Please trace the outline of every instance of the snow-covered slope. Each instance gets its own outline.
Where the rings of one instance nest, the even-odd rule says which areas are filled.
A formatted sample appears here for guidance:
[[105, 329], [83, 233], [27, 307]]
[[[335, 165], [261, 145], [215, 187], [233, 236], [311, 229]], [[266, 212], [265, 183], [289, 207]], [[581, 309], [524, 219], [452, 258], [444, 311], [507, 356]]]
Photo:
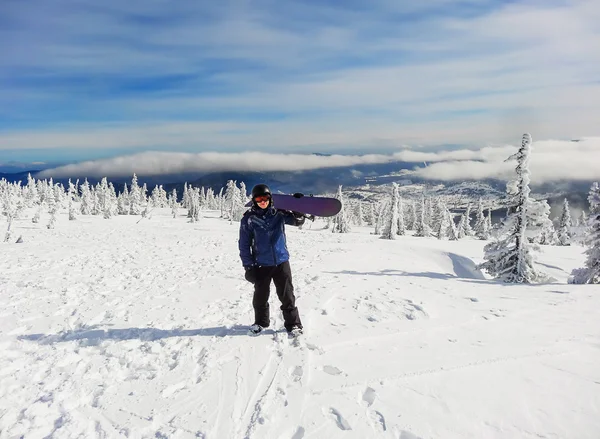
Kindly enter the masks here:
[[582, 247], [546, 247], [540, 258], [541, 268], [558, 280], [553, 284], [530, 286], [503, 285], [486, 279], [473, 267], [482, 260], [482, 241], [441, 242], [434, 239], [402, 237], [395, 241], [382, 241], [365, 228], [342, 235], [331, 234], [318, 223], [287, 230], [298, 305], [306, 331], [299, 344], [286, 339], [275, 293], [271, 299], [272, 326], [259, 337], [247, 337], [245, 327], [252, 322], [251, 285], [244, 281], [237, 251], [238, 226], [209, 215], [197, 224], [187, 223], [184, 216], [172, 220], [167, 211], [155, 211], [151, 219], [82, 217], [72, 222], [61, 216], [54, 231], [23, 218], [15, 224], [15, 235], [23, 234], [24, 244], [2, 244], [0, 256], [0, 437], [263, 438], [538, 438], [600, 438], [600, 288], [566, 284], [568, 273], [583, 263]]

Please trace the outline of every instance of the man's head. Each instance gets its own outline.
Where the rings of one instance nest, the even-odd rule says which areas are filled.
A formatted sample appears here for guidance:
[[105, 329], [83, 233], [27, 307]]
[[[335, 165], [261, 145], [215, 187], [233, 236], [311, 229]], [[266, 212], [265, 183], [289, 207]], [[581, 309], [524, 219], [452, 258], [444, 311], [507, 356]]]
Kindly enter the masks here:
[[251, 194], [252, 200], [254, 205], [260, 207], [258, 208], [264, 209], [268, 208], [271, 204], [271, 192], [269, 188], [266, 184], [258, 184], [253, 187]]

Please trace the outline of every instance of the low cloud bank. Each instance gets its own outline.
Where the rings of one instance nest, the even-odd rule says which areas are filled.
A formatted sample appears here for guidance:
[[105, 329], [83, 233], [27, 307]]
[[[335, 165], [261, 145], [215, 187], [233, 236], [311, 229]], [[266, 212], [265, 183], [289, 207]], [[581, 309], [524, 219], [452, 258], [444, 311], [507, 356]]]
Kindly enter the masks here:
[[[490, 178], [506, 180], [514, 176], [515, 163], [504, 161], [518, 149], [516, 145], [493, 146], [475, 150], [467, 149], [449, 151], [425, 152], [414, 150], [405, 150], [392, 154], [342, 155], [276, 154], [260, 152], [223, 153], [207, 152], [194, 154], [184, 153], [148, 152], [106, 159], [82, 162], [46, 170], [38, 174], [38, 178], [97, 177], [122, 177], [134, 174], [148, 176], [185, 173], [203, 173], [233, 171], [245, 172], [300, 171], [324, 168], [390, 163], [399, 161], [416, 163], [414, 174], [422, 178], [448, 181], [475, 180]], [[530, 169], [534, 183], [567, 180], [600, 180], [600, 138], [589, 138], [578, 141], [534, 141]]]

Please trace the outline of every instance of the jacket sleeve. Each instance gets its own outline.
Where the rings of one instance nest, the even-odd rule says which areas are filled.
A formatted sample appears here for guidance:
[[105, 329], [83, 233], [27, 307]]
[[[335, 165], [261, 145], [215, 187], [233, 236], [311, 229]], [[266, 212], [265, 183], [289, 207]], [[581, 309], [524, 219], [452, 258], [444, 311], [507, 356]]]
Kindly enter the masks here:
[[238, 244], [240, 257], [244, 267], [248, 267], [254, 265], [255, 263], [251, 250], [253, 236], [248, 223], [248, 217], [244, 216], [241, 221], [240, 226], [240, 230]]
[[285, 224], [295, 226], [299, 226], [303, 225], [305, 221], [305, 217], [302, 214], [289, 211], [280, 210], [284, 217]]

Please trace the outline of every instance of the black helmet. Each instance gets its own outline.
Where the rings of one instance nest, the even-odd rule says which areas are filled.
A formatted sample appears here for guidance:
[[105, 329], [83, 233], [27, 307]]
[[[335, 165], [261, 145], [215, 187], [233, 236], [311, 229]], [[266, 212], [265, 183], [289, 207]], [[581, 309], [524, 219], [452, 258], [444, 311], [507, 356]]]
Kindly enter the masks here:
[[269, 187], [265, 184], [256, 184], [252, 189], [251, 194], [253, 200], [255, 196], [265, 195], [271, 195], [271, 192]]

